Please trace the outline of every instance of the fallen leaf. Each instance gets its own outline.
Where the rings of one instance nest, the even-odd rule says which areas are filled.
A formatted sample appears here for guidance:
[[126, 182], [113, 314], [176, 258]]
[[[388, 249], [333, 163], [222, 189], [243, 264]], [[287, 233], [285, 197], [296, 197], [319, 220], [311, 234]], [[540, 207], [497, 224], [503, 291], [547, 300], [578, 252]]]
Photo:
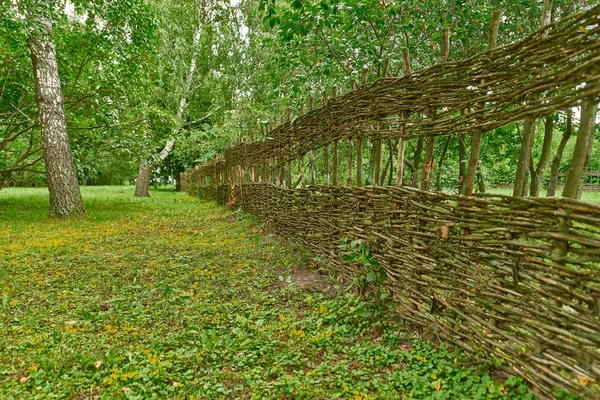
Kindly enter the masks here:
[[123, 387], [122, 390], [124, 393], [128, 393], [131, 389], [128, 387]]
[[589, 384], [590, 379], [588, 377], [584, 376], [578, 376], [577, 379], [581, 385], [585, 387], [586, 386]]
[[441, 380], [437, 380], [433, 386], [433, 388], [437, 391], [439, 391], [441, 387], [442, 383]]
[[25, 376], [27, 377], [23, 377], [19, 379], [20, 384], [21, 383], [24, 383], [28, 381], [30, 378], [30, 376]]
[[97, 360], [94, 365], [95, 365], [95, 368], [98, 369], [102, 366], [103, 362], [101, 360]]

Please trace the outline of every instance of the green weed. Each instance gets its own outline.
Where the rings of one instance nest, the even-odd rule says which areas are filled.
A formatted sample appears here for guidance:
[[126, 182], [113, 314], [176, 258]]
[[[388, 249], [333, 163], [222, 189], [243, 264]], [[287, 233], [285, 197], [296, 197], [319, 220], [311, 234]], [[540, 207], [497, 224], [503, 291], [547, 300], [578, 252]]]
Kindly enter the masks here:
[[[361, 312], [365, 300], [353, 295], [336, 295], [332, 292], [294, 290], [287, 277], [303, 263], [296, 250], [274, 238], [259, 233], [260, 225], [251, 217], [172, 191], [152, 191], [149, 199], [133, 198], [133, 187], [82, 187], [89, 221], [48, 221], [46, 189], [5, 189], [0, 192], [0, 356], [0, 398], [127, 398], [131, 399], [266, 398], [389, 399], [408, 398], [453, 399], [532, 399], [521, 379], [513, 378], [503, 384], [492, 380], [484, 367], [469, 367], [460, 351], [424, 344], [404, 325]], [[358, 248], [358, 255], [372, 261], [365, 250]]]

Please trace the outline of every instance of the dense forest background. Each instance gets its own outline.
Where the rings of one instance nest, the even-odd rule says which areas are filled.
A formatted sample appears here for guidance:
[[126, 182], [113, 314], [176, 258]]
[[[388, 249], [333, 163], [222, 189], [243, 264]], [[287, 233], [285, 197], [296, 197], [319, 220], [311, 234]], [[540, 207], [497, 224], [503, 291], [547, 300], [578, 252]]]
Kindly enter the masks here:
[[[489, 24], [494, 10], [504, 10], [498, 37], [499, 46], [521, 39], [539, 29], [544, 1], [529, 0], [446, 0], [364, 1], [186, 0], [76, 0], [54, 1], [13, 0], [0, 4], [0, 187], [46, 185], [35, 85], [28, 38], [40, 29], [40, 14], [53, 22], [48, 39], [54, 43], [64, 99], [70, 142], [78, 181], [82, 185], [133, 183], [147, 169], [151, 182], [172, 182], [184, 169], [209, 160], [231, 143], [259, 139], [290, 108], [292, 117], [300, 114], [313, 99], [317, 105], [321, 93], [335, 86], [340, 94], [349, 90], [351, 81], [360, 82], [366, 68], [369, 81], [381, 77], [388, 58], [390, 75], [404, 74], [402, 51], [408, 48], [413, 72], [439, 62], [441, 29], [450, 28], [449, 60], [463, 59], [485, 51]], [[487, 185], [505, 185], [513, 183], [523, 128], [522, 121], [483, 135], [480, 175]], [[435, 170], [436, 178], [445, 189], [452, 190], [458, 184], [461, 153], [468, 152], [469, 143], [451, 140], [436, 147], [436, 160], [444, 150], [446, 161]], [[590, 7], [594, 0], [554, 0], [551, 15], [555, 20]], [[570, 122], [568, 109], [552, 115], [554, 133], [549, 154], [553, 157]], [[546, 120], [537, 120], [533, 161], [541, 158]], [[406, 150], [408, 163], [418, 164], [418, 141], [409, 141]], [[568, 168], [575, 140], [567, 141], [561, 166], [563, 172]], [[600, 170], [600, 145], [593, 148], [588, 170]], [[579, 114], [574, 109], [571, 130], [576, 132]], [[544, 170], [546, 180], [551, 166]]]

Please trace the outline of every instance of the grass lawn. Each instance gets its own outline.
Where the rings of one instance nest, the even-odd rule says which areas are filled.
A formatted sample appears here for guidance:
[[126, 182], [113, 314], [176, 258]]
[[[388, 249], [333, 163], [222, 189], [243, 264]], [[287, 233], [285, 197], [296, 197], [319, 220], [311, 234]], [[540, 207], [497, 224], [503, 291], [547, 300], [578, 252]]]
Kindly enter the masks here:
[[[382, 399], [415, 398], [450, 399], [532, 398], [518, 378], [511, 377], [504, 385], [493, 381], [488, 374], [489, 366], [474, 367], [458, 352], [419, 341], [409, 327], [390, 318], [365, 317], [361, 310], [361, 300], [350, 294], [340, 294], [305, 268], [314, 262], [293, 247], [260, 232], [260, 224], [251, 218], [183, 194], [165, 190], [153, 190], [149, 199], [134, 198], [132, 187], [86, 187], [82, 189], [89, 217], [87, 221], [65, 221], [47, 220], [47, 189], [3, 189], [0, 193], [0, 399], [59, 398], [84, 399], [94, 398], [169, 399], [257, 398]], [[315, 279], [314, 285], [295, 284], [293, 277], [300, 273]]]
[[[587, 191], [582, 193], [582, 197], [581, 200], [592, 203], [600, 203], [600, 191]], [[513, 192], [513, 188], [503, 187], [491, 187], [486, 190], [490, 193], [497, 194], [508, 195], [512, 196]], [[543, 197], [546, 195], [546, 190], [542, 188], [540, 190], [540, 196]], [[562, 193], [562, 187], [557, 188], [557, 197]]]

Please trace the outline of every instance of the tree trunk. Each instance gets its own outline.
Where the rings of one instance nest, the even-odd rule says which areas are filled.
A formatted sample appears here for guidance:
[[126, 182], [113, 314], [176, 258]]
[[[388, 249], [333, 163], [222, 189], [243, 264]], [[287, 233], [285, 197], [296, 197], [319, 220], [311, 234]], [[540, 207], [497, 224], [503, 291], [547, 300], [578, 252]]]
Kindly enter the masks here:
[[[41, 135], [43, 144], [50, 203], [49, 216], [63, 218], [74, 216], [85, 219], [86, 215], [74, 167], [69, 141], [64, 106], [64, 102], [57, 65], [55, 47], [48, 39], [31, 36], [28, 41], [35, 78], [36, 94], [36, 99], [40, 120]], [[40, 18], [46, 29], [45, 34], [49, 36], [53, 26], [48, 18]]]
[[450, 141], [452, 137], [448, 136], [447, 138], [438, 163], [436, 178], [436, 191], [440, 192], [442, 191], [441, 176], [441, 171], [449, 146]]
[[572, 135], [572, 109], [569, 108], [567, 111], [567, 115], [566, 128], [563, 134], [555, 155], [552, 162], [550, 177], [547, 186], [547, 191], [546, 196], [551, 197], [555, 196], [556, 192], [556, 188], [560, 166], [565, 147]]
[[139, 172], [138, 176], [136, 179], [136, 183], [135, 196], [140, 197], [149, 197], [149, 186], [151, 175], [152, 167], [149, 165], [142, 165]]
[[457, 138], [459, 142], [459, 170], [458, 189], [458, 193], [462, 195], [464, 187], [464, 182], [466, 177], [467, 169], [466, 146], [464, 136], [458, 136]]
[[593, 129], [589, 140], [589, 142], [587, 152], [585, 159], [582, 176], [581, 176], [579, 188], [577, 194], [577, 199], [581, 199], [583, 193], [583, 189], [585, 184], [586, 175], [588, 170], [590, 160], [592, 151], [594, 138], [594, 134]]
[[[471, 137], [471, 151], [467, 168], [464, 180], [462, 183], [462, 189], [461, 193], [467, 196], [472, 196], [475, 182], [479, 171], [480, 171], [479, 162], [482, 138], [484, 133], [481, 128], [477, 128], [473, 133]], [[488, 32], [488, 39], [487, 52], [489, 52], [496, 48], [497, 44], [497, 39], [499, 27], [503, 14], [503, 10], [495, 10], [493, 13], [491, 23]], [[477, 110], [481, 110], [485, 108], [485, 102], [477, 104]], [[482, 179], [479, 180], [480, 190], [482, 183]], [[485, 83], [485, 80], [481, 80], [482, 87]]]
[[417, 143], [413, 159], [413, 167], [414, 167], [411, 179], [411, 187], [416, 187], [418, 178], [418, 172], [420, 168], [422, 151], [423, 151], [423, 145], [424, 141], [423, 137], [418, 137]]
[[431, 175], [433, 168], [434, 157], [435, 143], [435, 136], [428, 136], [426, 140], [424, 160], [422, 170], [421, 184], [420, 189], [424, 191], [430, 191], [430, 186]]
[[154, 163], [148, 160], [142, 160], [138, 176], [136, 179], [136, 189], [135, 196], [149, 197], [149, 192], [148, 187], [150, 182], [151, 172], [154, 166], [162, 162], [170, 153], [174, 146], [176, 137], [183, 125], [183, 116], [187, 103], [187, 97], [190, 92], [191, 87], [196, 70], [197, 59], [198, 55], [198, 47], [203, 26], [203, 19], [202, 15], [204, 11], [205, 4], [203, 2], [198, 5], [198, 25], [193, 38], [193, 50], [188, 73], [182, 95], [176, 115], [174, 131], [172, 135], [167, 141], [158, 158]]
[[479, 129], [473, 133], [471, 137], [471, 151], [467, 171], [463, 185], [463, 194], [467, 196], [472, 196], [480, 154], [481, 141], [483, 134], [483, 130]]
[[481, 167], [481, 166], [480, 162], [477, 167], [477, 171], [478, 189], [479, 193], [485, 193], [486, 191], [485, 185], [485, 181]]
[[[526, 117], [524, 123], [524, 129], [518, 163], [513, 194], [513, 196], [518, 197], [526, 196], [527, 192], [529, 170], [532, 165], [532, 160], [531, 156], [535, 134], [535, 117]], [[544, 5], [542, 13], [541, 28], [545, 28], [551, 21], [553, 0], [544, 0]], [[547, 31], [543, 31], [540, 37], [546, 37], [548, 33]]]
[[573, 155], [562, 195], [563, 197], [576, 198], [578, 193], [582, 174], [583, 176], [586, 158], [591, 139], [593, 141], [594, 127], [597, 111], [597, 106], [592, 97], [584, 100], [581, 114], [580, 125]]
[[545, 131], [542, 151], [539, 162], [535, 170], [533, 170], [531, 179], [530, 196], [535, 197], [539, 196], [539, 190], [541, 185], [541, 181], [548, 162], [552, 144], [554, 121], [552, 116], [547, 116], [544, 121]]
[[535, 133], [535, 120], [532, 116], [525, 119], [525, 126], [521, 141], [521, 145], [517, 167], [517, 171], [514, 186], [513, 196], [518, 197], [522, 197], [527, 193], [526, 189], [529, 172], [531, 154], [532, 150]]

